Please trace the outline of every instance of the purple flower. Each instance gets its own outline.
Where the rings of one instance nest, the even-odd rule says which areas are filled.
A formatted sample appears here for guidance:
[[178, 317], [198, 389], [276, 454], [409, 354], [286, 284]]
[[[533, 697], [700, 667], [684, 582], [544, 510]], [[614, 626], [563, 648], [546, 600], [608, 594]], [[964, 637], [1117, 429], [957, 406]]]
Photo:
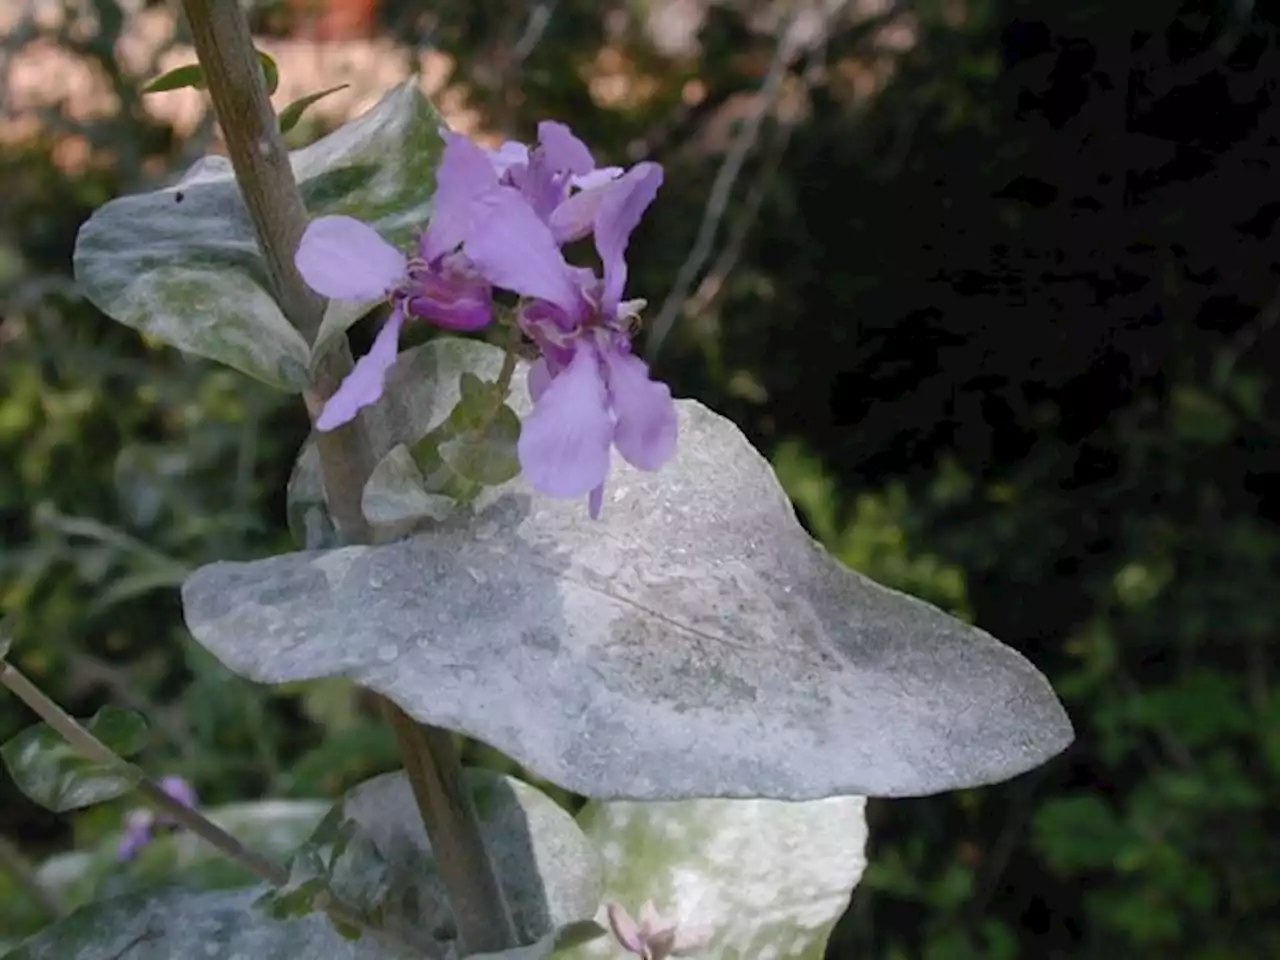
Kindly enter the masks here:
[[[152, 840], [155, 828], [175, 826], [176, 822], [171, 815], [162, 812], [158, 814], [149, 809], [139, 808], [130, 811], [126, 817], [124, 831], [117, 849], [117, 859], [121, 861], [131, 860], [145, 846]], [[193, 787], [182, 777], [171, 775], [163, 778], [159, 785], [163, 791], [176, 801], [189, 808], [196, 808], [198, 799]]]
[[601, 192], [590, 221], [603, 269], [602, 279], [590, 270], [570, 266], [561, 253], [553, 228], [539, 216], [523, 192], [505, 191], [495, 195], [494, 215], [474, 228], [464, 249], [478, 271], [495, 285], [528, 297], [518, 316], [522, 327], [543, 354], [531, 369], [528, 382], [535, 409], [523, 422], [517, 450], [523, 473], [536, 490], [555, 497], [588, 496], [591, 516], [599, 517], [612, 446], [634, 467], [655, 471], [674, 455], [677, 436], [676, 412], [668, 386], [651, 380], [646, 364], [631, 352], [630, 331], [639, 305], [622, 301], [627, 274], [625, 254], [631, 233], [655, 197], [664, 177], [660, 165], [640, 162]]
[[397, 357], [400, 332], [407, 317], [422, 317], [450, 330], [473, 331], [488, 325], [492, 317], [491, 287], [458, 249], [471, 230], [489, 214], [495, 197], [501, 190], [497, 173], [485, 152], [465, 137], [445, 131], [446, 146], [437, 175], [434, 215], [419, 242], [418, 255], [411, 259], [380, 237], [371, 227], [349, 216], [324, 216], [312, 221], [305, 231], [294, 259], [303, 278], [316, 292], [334, 299], [363, 300], [392, 299], [393, 311], [370, 348], [331, 397], [315, 423], [317, 430], [330, 430], [352, 420], [362, 408], [375, 402], [381, 396], [387, 372]]
[[597, 168], [589, 150], [564, 124], [552, 121], [539, 123], [537, 144], [531, 149], [520, 143], [509, 141], [488, 154], [503, 183], [521, 191], [537, 215], [549, 225], [558, 243], [562, 244], [583, 238], [592, 227], [596, 212], [604, 195], [624, 172], [620, 167]]

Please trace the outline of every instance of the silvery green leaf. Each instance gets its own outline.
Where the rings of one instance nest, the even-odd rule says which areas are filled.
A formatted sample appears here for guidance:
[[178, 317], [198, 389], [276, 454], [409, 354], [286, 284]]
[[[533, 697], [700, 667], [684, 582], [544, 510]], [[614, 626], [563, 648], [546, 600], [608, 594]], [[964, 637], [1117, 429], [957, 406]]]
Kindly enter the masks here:
[[[198, 163], [177, 183], [148, 193], [118, 198], [101, 207], [79, 231], [74, 258], [76, 281], [89, 299], [113, 319], [191, 353], [217, 360], [275, 386], [296, 392], [305, 386], [313, 352], [275, 304], [266, 268], [228, 160], [211, 156]], [[393, 244], [408, 244], [427, 219], [440, 147], [439, 117], [413, 81], [390, 91], [369, 111], [319, 141], [289, 155], [308, 208], [312, 215], [342, 213], [366, 220]], [[330, 304], [321, 351], [372, 305]]]
[[[766, 957], [822, 960], [831, 930], [846, 908], [865, 867], [866, 822], [864, 797], [837, 797], [800, 803], [765, 800], [698, 800], [650, 803], [620, 801], [588, 804], [578, 819], [603, 854], [606, 874], [606, 902], [621, 905], [634, 919], [649, 902], [662, 918], [661, 929], [674, 931], [675, 949], [682, 955], [730, 960], [759, 960]], [[567, 960], [620, 960], [629, 956], [611, 936], [559, 954]]]
[[31, 938], [7, 955], [8, 960], [228, 960], [408, 960], [408, 954], [387, 948], [367, 935], [356, 942], [344, 939], [322, 914], [279, 922], [252, 908], [263, 887], [229, 891], [199, 892], [174, 888], [129, 894], [83, 906]]
[[[182, 588], [186, 618], [195, 637], [231, 669], [258, 682], [280, 683], [342, 674], [389, 697], [418, 719], [484, 740], [566, 789], [601, 798], [674, 799], [709, 796], [806, 800], [836, 795], [915, 796], [995, 782], [1029, 770], [1063, 750], [1073, 737], [1070, 721], [1044, 677], [1019, 654], [980, 630], [845, 568], [806, 534], [768, 464], [731, 422], [693, 401], [678, 401], [681, 440], [676, 458], [658, 473], [639, 472], [615, 459], [600, 521], [590, 520], [585, 503], [537, 496], [521, 479], [485, 491], [473, 507], [400, 542], [205, 566]], [[456, 400], [460, 367], [492, 380], [503, 357], [497, 347], [449, 338], [430, 342], [406, 364], [428, 372], [397, 402], [419, 412], [418, 425], [442, 421]], [[517, 388], [509, 401], [519, 414], [528, 412], [528, 396]]]
[[[350, 905], [394, 929], [403, 928], [431, 932], [443, 951], [456, 936], [456, 928], [412, 791], [403, 773], [381, 775], [354, 788], [322, 823], [302, 852], [316, 851], [325, 865], [329, 887]], [[560, 928], [591, 919], [600, 903], [601, 879], [598, 854], [566, 810], [529, 784], [485, 769], [465, 769], [462, 779], [475, 807], [484, 841], [504, 890], [519, 935], [526, 944], [557, 934]]]
[[[106, 764], [88, 759], [68, 743], [62, 735], [45, 723], [38, 723], [20, 732], [0, 747], [0, 756], [17, 786], [33, 801], [56, 813], [77, 809], [119, 797], [133, 788], [139, 776], [136, 768], [123, 762]], [[136, 711], [106, 706], [84, 723], [84, 727], [119, 757], [128, 757], [140, 751], [147, 742], [149, 728], [145, 717]]]

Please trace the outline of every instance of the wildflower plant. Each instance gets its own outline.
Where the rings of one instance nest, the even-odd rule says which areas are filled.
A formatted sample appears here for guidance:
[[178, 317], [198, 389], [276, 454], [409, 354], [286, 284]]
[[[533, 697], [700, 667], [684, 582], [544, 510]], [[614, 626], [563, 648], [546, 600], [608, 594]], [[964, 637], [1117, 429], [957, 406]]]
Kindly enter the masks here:
[[[661, 165], [603, 166], [566, 124], [543, 119], [534, 142], [488, 149], [445, 126], [414, 83], [395, 88], [361, 118], [289, 155], [239, 5], [185, 0], [200, 65], [231, 159], [205, 159], [173, 186], [108, 202], [81, 229], [74, 259], [85, 294], [113, 319], [302, 397], [314, 426], [288, 484], [289, 523], [298, 551], [249, 562], [217, 562], [192, 573], [181, 593], [192, 636], [238, 674], [268, 684], [345, 675], [379, 698], [405, 767], [358, 786], [337, 802], [285, 864], [254, 853], [196, 809], [194, 795], [154, 781], [125, 759], [139, 744], [69, 718], [0, 655], [0, 679], [46, 721], [3, 755], [24, 790], [61, 810], [135, 791], [162, 816], [129, 822], [121, 855], [134, 850], [158, 823], [177, 823], [254, 871], [260, 886], [233, 890], [149, 889], [86, 905], [17, 948], [11, 959], [101, 957], [447, 958], [819, 957], [865, 866], [865, 798], [925, 795], [1000, 781], [1040, 765], [1071, 742], [1071, 726], [1045, 679], [1019, 655], [981, 631], [840, 566], [804, 533], [769, 466], [730, 422], [658, 381], [632, 346], [645, 306], [627, 287], [632, 236], [663, 188]], [[460, 767], [452, 734], [473, 736], [590, 802], [575, 817], [523, 779]], [[369, 351], [353, 363], [344, 333], [358, 320], [380, 325]], [[437, 328], [426, 344], [401, 351], [402, 332], [411, 323]]]

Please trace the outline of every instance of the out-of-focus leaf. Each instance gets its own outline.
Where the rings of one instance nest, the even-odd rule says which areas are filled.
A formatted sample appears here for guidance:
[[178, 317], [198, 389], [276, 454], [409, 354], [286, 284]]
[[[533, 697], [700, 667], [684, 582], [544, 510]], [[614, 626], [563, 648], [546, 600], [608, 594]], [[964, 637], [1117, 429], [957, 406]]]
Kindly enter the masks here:
[[342, 84], [304, 96], [288, 104], [278, 115], [280, 129], [282, 133], [287, 133], [296, 126], [306, 109], [323, 98], [331, 94], [347, 88], [350, 84]]
[[[113, 799], [129, 791], [138, 779], [126, 764], [102, 764], [86, 759], [58, 733], [46, 724], [40, 723], [20, 732], [0, 748], [0, 754], [15, 783], [29, 798], [50, 810], [60, 813]], [[108, 706], [101, 709], [85, 724], [86, 728], [120, 757], [128, 757], [140, 751], [147, 742], [148, 726], [144, 717], [135, 711]]]

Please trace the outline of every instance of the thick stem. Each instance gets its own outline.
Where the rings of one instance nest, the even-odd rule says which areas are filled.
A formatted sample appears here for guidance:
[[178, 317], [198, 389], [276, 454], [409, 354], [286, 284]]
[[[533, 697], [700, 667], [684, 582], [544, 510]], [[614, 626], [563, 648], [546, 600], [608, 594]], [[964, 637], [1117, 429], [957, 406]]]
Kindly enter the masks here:
[[[323, 313], [323, 302], [304, 284], [292, 258], [306, 225], [306, 213], [267, 94], [258, 59], [241, 6], [233, 0], [184, 0], [183, 6], [235, 173], [284, 313], [309, 342], [314, 342]], [[496, 875], [483, 846], [475, 814], [458, 781], [459, 758], [446, 731], [419, 724], [385, 702], [425, 826], [437, 854], [440, 872], [467, 950], [500, 949], [518, 945]], [[329, 509], [344, 536], [351, 542], [369, 541], [370, 531], [361, 509], [362, 489], [373, 467], [372, 446], [360, 417], [340, 429], [315, 434]], [[312, 386], [303, 397], [313, 421], [351, 366], [350, 352], [342, 342], [317, 363]]]
[[[232, 0], [183, 0], [192, 38], [241, 192], [283, 312], [309, 343], [314, 342], [322, 320], [325, 301], [306, 285], [292, 259], [307, 224], [306, 211], [265, 85], [261, 65], [240, 5]], [[361, 509], [361, 493], [375, 463], [367, 434], [357, 420], [337, 429], [315, 434], [331, 514], [346, 539], [355, 542], [369, 540], [369, 528]], [[314, 382], [304, 399], [313, 420], [351, 366], [350, 351], [341, 343], [318, 362]]]
[[485, 852], [474, 809], [460, 782], [462, 767], [449, 731], [420, 724], [389, 700], [382, 699], [383, 710], [395, 734], [431, 846], [432, 853], [442, 877], [450, 878], [449, 895], [463, 948], [467, 953], [497, 951], [518, 945], [513, 923], [491, 862]]

